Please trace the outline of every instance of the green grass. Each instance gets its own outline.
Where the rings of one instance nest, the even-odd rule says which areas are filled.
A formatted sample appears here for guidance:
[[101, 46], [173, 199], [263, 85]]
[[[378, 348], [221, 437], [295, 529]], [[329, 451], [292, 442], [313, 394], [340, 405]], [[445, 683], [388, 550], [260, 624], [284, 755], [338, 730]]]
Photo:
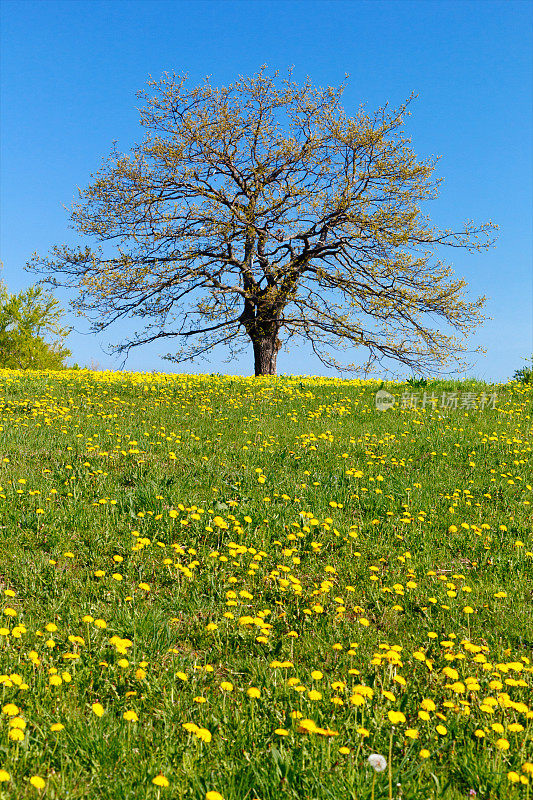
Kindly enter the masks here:
[[[533, 778], [533, 594], [531, 385], [432, 381], [427, 386], [290, 377], [262, 379], [90, 372], [24, 373], [0, 371], [0, 595], [4, 607], [0, 628], [0, 778], [0, 798], [204, 799], [216, 791], [226, 800], [465, 799], [473, 789], [482, 800], [529, 797]], [[498, 393], [495, 408], [404, 408], [376, 411], [373, 395], [382, 386], [395, 395], [451, 392]], [[385, 771], [375, 774], [366, 759], [376, 752], [389, 762]], [[35, 775], [44, 779], [42, 790], [29, 782]]]

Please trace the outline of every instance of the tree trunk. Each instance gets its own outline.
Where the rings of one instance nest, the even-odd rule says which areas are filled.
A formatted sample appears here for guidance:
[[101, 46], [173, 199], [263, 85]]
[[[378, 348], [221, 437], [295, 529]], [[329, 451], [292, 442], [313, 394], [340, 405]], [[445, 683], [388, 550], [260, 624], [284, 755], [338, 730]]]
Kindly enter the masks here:
[[255, 376], [268, 375], [276, 375], [276, 367], [277, 353], [281, 346], [281, 343], [276, 335], [273, 337], [261, 337], [252, 340], [254, 353], [255, 371]]

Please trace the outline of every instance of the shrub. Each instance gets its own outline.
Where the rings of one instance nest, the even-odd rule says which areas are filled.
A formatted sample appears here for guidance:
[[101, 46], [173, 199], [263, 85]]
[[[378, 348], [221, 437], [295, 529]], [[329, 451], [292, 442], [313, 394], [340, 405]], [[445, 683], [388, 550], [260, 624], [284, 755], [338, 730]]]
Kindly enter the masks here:
[[529, 359], [524, 359], [526, 362], [526, 366], [516, 370], [513, 375], [513, 380], [518, 381], [525, 384], [533, 384], [533, 355], [530, 360], [530, 366], [528, 360]]

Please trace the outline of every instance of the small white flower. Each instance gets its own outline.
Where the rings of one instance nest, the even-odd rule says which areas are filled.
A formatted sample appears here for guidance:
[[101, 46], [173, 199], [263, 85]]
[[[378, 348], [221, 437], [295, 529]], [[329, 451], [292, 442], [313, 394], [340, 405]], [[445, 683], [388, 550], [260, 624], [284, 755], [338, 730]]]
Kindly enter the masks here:
[[377, 754], [371, 754], [368, 758], [368, 762], [373, 769], [377, 772], [381, 772], [385, 770], [387, 766], [387, 762], [384, 756]]

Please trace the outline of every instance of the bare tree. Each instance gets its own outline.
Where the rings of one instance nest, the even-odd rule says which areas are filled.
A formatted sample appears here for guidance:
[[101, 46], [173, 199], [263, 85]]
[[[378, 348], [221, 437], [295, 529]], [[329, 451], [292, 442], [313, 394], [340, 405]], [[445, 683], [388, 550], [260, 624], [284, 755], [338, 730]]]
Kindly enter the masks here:
[[[452, 278], [452, 271], [434, 255], [440, 245], [478, 250], [489, 245], [494, 225], [468, 223], [459, 231], [435, 229], [421, 210], [421, 203], [435, 197], [440, 181], [433, 179], [436, 159], [418, 160], [401, 130], [411, 97], [399, 110], [390, 113], [386, 107], [369, 116], [362, 108], [354, 117], [347, 116], [340, 102], [344, 88], [297, 86], [290, 75], [283, 81], [262, 71], [219, 89], [209, 81], [189, 89], [186, 76], [166, 75], [159, 81], [149, 80], [140, 119], [147, 135], [128, 155], [120, 155], [115, 148], [71, 212], [74, 229], [97, 240], [97, 248], [57, 246], [46, 259], [35, 254], [28, 267], [43, 272], [50, 283], [79, 289], [74, 308], [91, 319], [96, 332], [125, 316], [143, 319], [140, 330], [117, 346], [119, 353], [158, 339], [172, 339], [179, 346], [165, 357], [177, 363], [202, 356], [219, 344], [228, 345], [233, 355], [252, 342], [256, 375], [275, 375], [277, 354], [283, 341], [296, 337], [308, 340], [323, 364], [347, 370], [367, 369], [392, 359], [422, 373], [437, 370], [466, 353], [465, 337], [482, 319], [483, 297], [469, 303], [464, 297], [465, 280]], [[330, 350], [364, 346], [369, 358], [363, 366], [338, 364]], [[433, 327], [435, 320], [452, 333]]]

